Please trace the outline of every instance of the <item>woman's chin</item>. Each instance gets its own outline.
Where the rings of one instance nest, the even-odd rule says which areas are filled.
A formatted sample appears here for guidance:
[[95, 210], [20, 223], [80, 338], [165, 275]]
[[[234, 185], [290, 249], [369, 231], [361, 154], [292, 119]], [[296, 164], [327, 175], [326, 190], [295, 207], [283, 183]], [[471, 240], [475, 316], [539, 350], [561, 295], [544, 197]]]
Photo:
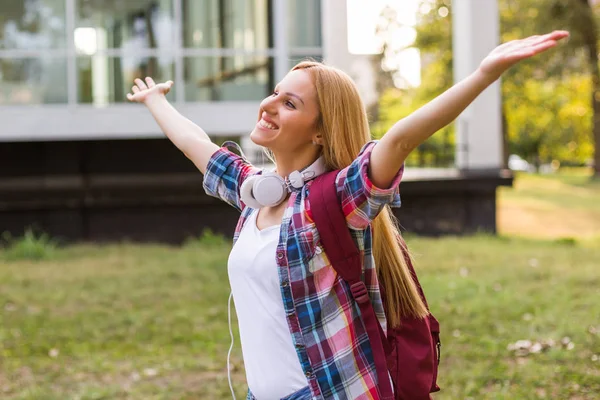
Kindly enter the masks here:
[[256, 128], [251, 132], [250, 137], [251, 141], [255, 144], [260, 146], [267, 147], [270, 142], [272, 142], [272, 138], [268, 138], [264, 136], [267, 136], [257, 128]]

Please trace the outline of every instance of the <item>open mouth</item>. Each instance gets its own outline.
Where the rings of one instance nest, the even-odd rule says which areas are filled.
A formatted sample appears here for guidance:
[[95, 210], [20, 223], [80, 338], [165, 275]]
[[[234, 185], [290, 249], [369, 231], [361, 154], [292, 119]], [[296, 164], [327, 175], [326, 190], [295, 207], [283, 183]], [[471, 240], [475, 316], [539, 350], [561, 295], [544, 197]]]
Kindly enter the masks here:
[[258, 125], [266, 129], [271, 130], [275, 130], [279, 128], [278, 126], [274, 124], [263, 119], [261, 119], [258, 123]]

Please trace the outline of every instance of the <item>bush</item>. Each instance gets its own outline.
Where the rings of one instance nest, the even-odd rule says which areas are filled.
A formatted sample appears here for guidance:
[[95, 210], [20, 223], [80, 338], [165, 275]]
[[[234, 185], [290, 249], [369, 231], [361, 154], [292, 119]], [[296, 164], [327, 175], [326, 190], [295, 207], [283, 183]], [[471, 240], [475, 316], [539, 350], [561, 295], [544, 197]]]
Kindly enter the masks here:
[[221, 234], [215, 233], [209, 228], [205, 228], [199, 237], [194, 237], [188, 238], [184, 243], [185, 248], [189, 246], [196, 247], [203, 247], [208, 248], [215, 247], [219, 247], [230, 244], [230, 241]]
[[22, 237], [12, 237], [7, 231], [2, 235], [5, 245], [3, 251], [0, 252], [0, 257], [10, 261], [21, 260], [46, 260], [52, 258], [55, 254], [58, 247], [58, 243], [56, 239], [52, 239], [48, 234], [44, 233], [36, 234], [32, 228], [28, 228]]

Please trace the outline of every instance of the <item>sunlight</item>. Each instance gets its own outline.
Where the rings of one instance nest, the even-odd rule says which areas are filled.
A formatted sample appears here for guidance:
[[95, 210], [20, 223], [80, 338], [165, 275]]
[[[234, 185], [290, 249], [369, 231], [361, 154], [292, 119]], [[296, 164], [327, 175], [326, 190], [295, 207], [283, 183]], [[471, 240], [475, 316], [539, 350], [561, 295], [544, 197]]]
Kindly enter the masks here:
[[413, 0], [394, 1], [388, 0], [372, 0], [368, 2], [361, 0], [347, 0], [348, 10], [348, 46], [350, 54], [365, 55], [380, 53], [382, 39], [377, 37], [376, 33], [377, 20], [384, 7], [389, 6], [395, 9], [398, 15], [398, 21], [402, 28], [390, 33], [391, 48], [396, 49], [408, 48], [401, 52], [396, 60], [388, 60], [389, 65], [401, 66], [400, 71], [402, 78], [412, 86], [419, 86], [421, 81], [421, 65], [420, 54], [417, 49], [408, 47], [414, 43], [416, 36], [416, 32], [414, 28], [416, 24], [416, 14], [419, 8], [419, 0]]

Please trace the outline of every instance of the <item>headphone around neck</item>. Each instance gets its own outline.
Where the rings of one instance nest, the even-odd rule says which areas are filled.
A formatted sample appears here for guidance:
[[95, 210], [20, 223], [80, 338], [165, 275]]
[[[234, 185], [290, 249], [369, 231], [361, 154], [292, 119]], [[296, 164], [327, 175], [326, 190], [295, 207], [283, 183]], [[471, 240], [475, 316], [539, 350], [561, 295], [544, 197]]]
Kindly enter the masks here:
[[249, 177], [243, 183], [240, 189], [241, 200], [248, 206], [255, 209], [259, 209], [263, 207], [272, 207], [281, 204], [287, 196], [287, 194], [293, 190], [302, 188], [306, 182], [328, 171], [327, 170], [324, 157], [320, 156], [313, 164], [299, 171], [294, 171], [285, 179], [274, 172], [267, 172]]

